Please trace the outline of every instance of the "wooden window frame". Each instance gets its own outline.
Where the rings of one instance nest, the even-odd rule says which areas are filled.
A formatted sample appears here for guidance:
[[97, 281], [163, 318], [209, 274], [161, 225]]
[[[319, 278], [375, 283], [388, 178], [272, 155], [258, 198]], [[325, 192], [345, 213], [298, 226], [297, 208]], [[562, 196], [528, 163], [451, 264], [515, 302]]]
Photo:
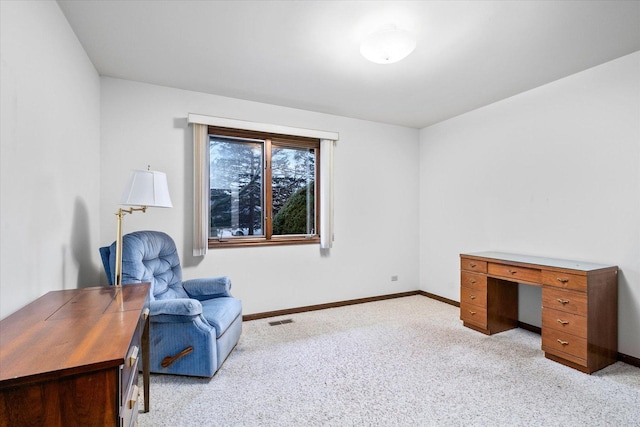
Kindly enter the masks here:
[[[320, 238], [320, 178], [320, 139], [313, 138], [253, 131], [212, 126], [208, 126], [208, 135], [259, 140], [264, 141], [264, 162], [263, 189], [264, 203], [262, 217], [265, 231], [263, 236], [247, 236], [227, 238], [214, 238], [208, 236], [208, 249], [220, 248], [309, 244], [320, 244]], [[314, 201], [315, 213], [315, 235], [281, 235], [273, 236], [272, 231], [272, 190], [271, 153], [273, 145], [294, 148], [312, 148], [316, 150], [315, 157]]]

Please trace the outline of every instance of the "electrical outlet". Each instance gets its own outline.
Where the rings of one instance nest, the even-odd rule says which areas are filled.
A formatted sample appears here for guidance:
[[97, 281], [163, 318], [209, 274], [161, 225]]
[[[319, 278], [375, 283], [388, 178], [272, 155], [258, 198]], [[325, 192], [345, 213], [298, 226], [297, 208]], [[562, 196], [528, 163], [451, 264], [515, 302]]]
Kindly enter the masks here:
[[398, 275], [392, 275], [391, 277], [391, 281], [398, 281]]

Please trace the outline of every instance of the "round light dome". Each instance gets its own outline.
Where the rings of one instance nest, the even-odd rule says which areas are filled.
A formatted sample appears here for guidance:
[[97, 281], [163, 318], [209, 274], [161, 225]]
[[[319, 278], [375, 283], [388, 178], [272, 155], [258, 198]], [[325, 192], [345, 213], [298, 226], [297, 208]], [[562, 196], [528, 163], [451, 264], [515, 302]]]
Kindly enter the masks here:
[[388, 64], [397, 62], [408, 56], [416, 48], [416, 39], [414, 35], [407, 31], [391, 27], [382, 29], [370, 35], [363, 40], [360, 48], [360, 52], [367, 60], [380, 64]]

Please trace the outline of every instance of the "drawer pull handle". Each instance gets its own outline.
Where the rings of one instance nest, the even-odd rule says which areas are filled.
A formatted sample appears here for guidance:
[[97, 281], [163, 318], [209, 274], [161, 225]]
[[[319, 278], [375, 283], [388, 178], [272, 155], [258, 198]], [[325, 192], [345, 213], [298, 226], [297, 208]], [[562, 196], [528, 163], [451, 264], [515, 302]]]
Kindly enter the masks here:
[[511, 274], [516, 274], [517, 272], [516, 270], [508, 269], [507, 271]]
[[569, 300], [558, 298], [557, 297], [557, 301], [563, 305], [567, 304], [568, 302], [569, 304]]
[[475, 315], [477, 313], [474, 311], [470, 311], [468, 312], [472, 315]]
[[474, 263], [470, 263], [470, 267], [473, 268], [474, 268], [478, 265]]
[[130, 348], [129, 353], [127, 357], [127, 363], [129, 367], [130, 367], [134, 366], [137, 360], [138, 356], [139, 349], [138, 346], [134, 346]]
[[475, 284], [477, 281], [475, 279], [471, 279], [470, 282], [471, 284]]
[[150, 310], [149, 308], [145, 308], [143, 311], [143, 318], [146, 320], [149, 316]]
[[558, 319], [557, 318], [557, 322], [563, 325], [565, 325], [569, 324], [569, 321]]
[[139, 396], [139, 390], [137, 385], [135, 385], [134, 384], [132, 393], [131, 398], [128, 403], [128, 406], [130, 410], [134, 408], [136, 404], [137, 400]]
[[564, 341], [560, 339], [557, 339], [557, 343], [558, 341], [561, 345], [565, 346], [569, 344], [569, 342], [568, 341]]
[[472, 300], [476, 299], [476, 296], [474, 295], [470, 295], [470, 299]]
[[557, 280], [562, 283], [566, 283], [570, 281], [569, 280], [568, 278], [562, 278], [558, 277]]

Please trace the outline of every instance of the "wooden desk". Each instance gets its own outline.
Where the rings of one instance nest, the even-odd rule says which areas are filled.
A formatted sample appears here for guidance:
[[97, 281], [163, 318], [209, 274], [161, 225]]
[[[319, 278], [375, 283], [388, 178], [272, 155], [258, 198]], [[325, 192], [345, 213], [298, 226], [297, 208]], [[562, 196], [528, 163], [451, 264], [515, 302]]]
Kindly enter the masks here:
[[[120, 291], [111, 286], [50, 292], [0, 322], [0, 426], [38, 425], [55, 426], [79, 426], [102, 425], [129, 426], [136, 424], [138, 409], [138, 371], [141, 346], [145, 376], [145, 390], [148, 390], [148, 368], [149, 364], [148, 325], [149, 284], [124, 285]], [[148, 391], [144, 397], [148, 407]]]
[[618, 266], [607, 265], [495, 252], [460, 254], [461, 270], [460, 317], [465, 326], [489, 335], [518, 327], [518, 283], [542, 287], [542, 348], [547, 358], [590, 374], [617, 361], [618, 321], [617, 307], [618, 303]]

